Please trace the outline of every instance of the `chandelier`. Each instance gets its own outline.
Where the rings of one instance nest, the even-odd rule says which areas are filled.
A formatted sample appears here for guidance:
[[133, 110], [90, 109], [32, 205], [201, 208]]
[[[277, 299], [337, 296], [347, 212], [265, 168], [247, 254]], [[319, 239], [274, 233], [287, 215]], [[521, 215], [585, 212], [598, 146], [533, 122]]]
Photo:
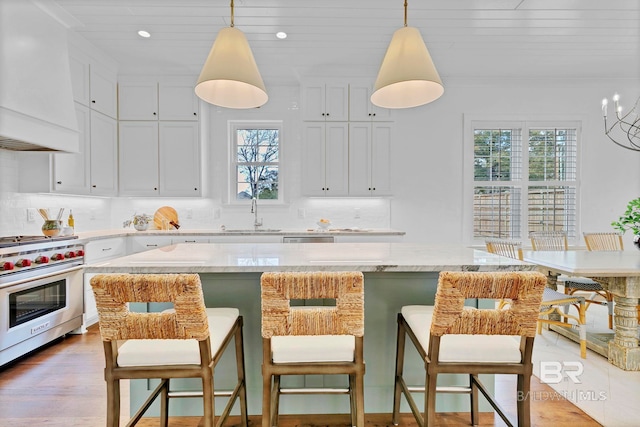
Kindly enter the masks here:
[[633, 106], [624, 115], [622, 106], [619, 103], [620, 97], [617, 93], [612, 98], [615, 109], [615, 121], [610, 124], [607, 121], [607, 111], [608, 101], [606, 98], [602, 100], [602, 107], [605, 129], [605, 135], [613, 142], [619, 146], [629, 150], [640, 152], [640, 116], [638, 113], [640, 98], [638, 98]]

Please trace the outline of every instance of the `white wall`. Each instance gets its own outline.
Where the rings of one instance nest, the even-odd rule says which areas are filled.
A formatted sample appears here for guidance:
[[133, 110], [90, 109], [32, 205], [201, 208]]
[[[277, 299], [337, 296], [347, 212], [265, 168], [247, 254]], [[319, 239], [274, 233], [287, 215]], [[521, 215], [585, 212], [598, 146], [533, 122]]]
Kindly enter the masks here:
[[[397, 115], [396, 147], [394, 160], [395, 196], [392, 202], [392, 227], [407, 230], [406, 240], [420, 242], [470, 242], [470, 237], [462, 235], [464, 203], [462, 199], [465, 171], [472, 171], [472, 164], [463, 165], [463, 121], [465, 115], [501, 118], [516, 117], [555, 117], [560, 120], [578, 116], [583, 120], [580, 153], [580, 231], [606, 231], [611, 229], [610, 223], [623, 212], [628, 200], [640, 196], [640, 154], [617, 147], [604, 136], [600, 101], [618, 91], [631, 104], [640, 93], [638, 82], [586, 81], [519, 81], [469, 82], [445, 81], [445, 95], [435, 102]], [[630, 246], [630, 236], [625, 236]]]
[[[468, 243], [469, 239], [462, 235], [464, 170], [472, 165], [463, 165], [463, 123], [465, 115], [507, 117], [555, 116], [559, 119], [581, 117], [583, 121], [582, 145], [580, 149], [580, 231], [601, 231], [610, 229], [610, 223], [622, 213], [628, 200], [640, 196], [640, 154], [618, 148], [604, 137], [600, 105], [601, 99], [617, 91], [630, 103], [640, 94], [640, 86], [637, 82], [613, 81], [520, 81], [460, 82], [445, 80], [446, 93], [434, 103], [413, 109], [396, 111], [394, 149], [391, 160], [394, 197], [382, 199], [351, 198], [339, 199], [306, 198], [301, 196], [301, 169], [299, 91], [297, 87], [269, 87], [270, 100], [263, 108], [252, 110], [228, 110], [205, 106], [209, 113], [203, 114], [205, 197], [194, 199], [118, 198], [113, 199], [18, 193], [17, 170], [17, 153], [0, 150], [0, 235], [39, 233], [40, 221], [26, 223], [26, 207], [64, 207], [73, 209], [78, 231], [122, 227], [122, 222], [135, 212], [152, 214], [159, 206], [170, 205], [177, 208], [183, 228], [251, 227], [253, 219], [248, 207], [228, 205], [225, 194], [228, 156], [227, 121], [247, 119], [284, 120], [283, 187], [286, 205], [278, 207], [261, 205], [260, 212], [266, 228], [313, 228], [320, 217], [329, 217], [337, 227], [388, 227], [407, 231], [406, 241], [432, 243]], [[354, 219], [356, 208], [360, 209], [361, 219]], [[305, 218], [298, 218], [299, 209], [304, 210]], [[624, 242], [629, 246], [631, 236], [627, 235]]]

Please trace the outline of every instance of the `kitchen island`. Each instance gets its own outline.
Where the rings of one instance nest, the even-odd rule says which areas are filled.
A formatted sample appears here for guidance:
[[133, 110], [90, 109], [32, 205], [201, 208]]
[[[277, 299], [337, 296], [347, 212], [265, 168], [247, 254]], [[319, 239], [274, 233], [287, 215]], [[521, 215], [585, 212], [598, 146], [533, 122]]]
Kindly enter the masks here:
[[[85, 266], [86, 273], [199, 273], [207, 306], [237, 306], [244, 318], [244, 329], [249, 413], [258, 415], [261, 410], [261, 385], [260, 276], [263, 271], [362, 271], [365, 276], [365, 360], [368, 368], [365, 377], [365, 410], [369, 413], [391, 413], [393, 389], [397, 314], [403, 305], [416, 304], [433, 304], [438, 273], [445, 270], [472, 271], [533, 270], [535, 265], [461, 246], [434, 246], [404, 243], [344, 243], [250, 244], [177, 244]], [[324, 395], [310, 399], [304, 396], [285, 396], [281, 403], [281, 413], [345, 413], [349, 411], [348, 398]], [[438, 411], [468, 411], [468, 396], [445, 395], [438, 403]], [[288, 378], [288, 385], [325, 386], [344, 386], [331, 377], [308, 376]], [[180, 400], [171, 406], [172, 414], [201, 414], [200, 403], [194, 399]], [[415, 372], [416, 383], [425, 381], [423, 364], [416, 352], [407, 359], [406, 372]], [[133, 408], [145, 398], [148, 385], [146, 381], [132, 381], [131, 396]], [[232, 370], [223, 366], [216, 371], [216, 384], [221, 385], [231, 383]], [[159, 310], [165, 306], [150, 304], [146, 309]], [[408, 406], [403, 406], [403, 412], [409, 411]]]

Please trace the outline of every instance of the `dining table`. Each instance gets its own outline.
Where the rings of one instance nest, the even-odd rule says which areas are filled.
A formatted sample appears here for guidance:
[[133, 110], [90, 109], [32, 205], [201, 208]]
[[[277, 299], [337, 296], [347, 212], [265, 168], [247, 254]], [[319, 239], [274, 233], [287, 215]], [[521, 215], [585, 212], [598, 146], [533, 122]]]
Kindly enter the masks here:
[[610, 363], [624, 370], [631, 371], [640, 371], [640, 351], [638, 335], [639, 331], [638, 322], [638, 303], [640, 296], [640, 251], [634, 250], [619, 251], [594, 251], [580, 250], [558, 251], [523, 251], [523, 261], [537, 265], [539, 270], [547, 275], [549, 287], [555, 288], [558, 275], [562, 274], [570, 276], [588, 277], [601, 284], [605, 290], [613, 294], [614, 304], [614, 329], [612, 339], [608, 341], [606, 348], [606, 355]]

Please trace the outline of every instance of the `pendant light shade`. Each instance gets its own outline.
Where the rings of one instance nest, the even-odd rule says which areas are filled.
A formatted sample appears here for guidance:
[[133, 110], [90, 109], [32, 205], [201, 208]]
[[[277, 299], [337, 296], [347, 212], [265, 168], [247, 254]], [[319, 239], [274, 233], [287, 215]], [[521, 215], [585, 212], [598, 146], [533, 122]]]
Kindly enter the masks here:
[[[194, 91], [198, 97], [209, 103], [223, 107], [241, 109], [258, 107], [266, 103], [268, 99], [265, 87], [249, 44], [243, 32], [235, 28], [232, 23], [233, 26], [220, 30], [200, 74]], [[233, 18], [233, 1], [232, 3], [232, 20]]]
[[406, 2], [405, 5], [405, 26], [395, 32], [385, 55], [374, 86], [374, 92], [371, 97], [371, 102], [375, 105], [386, 108], [396, 109], [416, 107], [437, 100], [444, 92], [444, 87], [421, 35], [417, 28], [406, 26]]

